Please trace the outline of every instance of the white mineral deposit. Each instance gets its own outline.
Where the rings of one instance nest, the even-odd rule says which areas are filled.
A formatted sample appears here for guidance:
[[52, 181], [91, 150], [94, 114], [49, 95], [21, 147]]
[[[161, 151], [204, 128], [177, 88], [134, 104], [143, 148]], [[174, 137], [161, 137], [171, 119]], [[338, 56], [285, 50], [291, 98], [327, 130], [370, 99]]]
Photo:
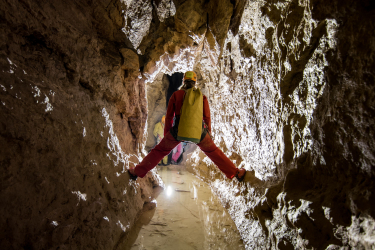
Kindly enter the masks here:
[[[103, 0], [32, 0], [22, 1], [0, 0], [0, 249], [182, 249], [328, 249], [375, 249], [375, 33], [375, 3], [371, 0]], [[155, 126], [166, 112], [171, 95], [181, 87], [185, 71], [194, 71], [197, 76], [197, 86], [208, 99], [212, 129], [210, 135], [215, 143], [236, 166], [247, 170], [244, 182], [228, 179], [204, 153], [192, 145], [188, 145], [178, 165], [159, 166], [136, 180], [131, 179], [127, 171], [141, 162], [158, 141], [153, 134]]]

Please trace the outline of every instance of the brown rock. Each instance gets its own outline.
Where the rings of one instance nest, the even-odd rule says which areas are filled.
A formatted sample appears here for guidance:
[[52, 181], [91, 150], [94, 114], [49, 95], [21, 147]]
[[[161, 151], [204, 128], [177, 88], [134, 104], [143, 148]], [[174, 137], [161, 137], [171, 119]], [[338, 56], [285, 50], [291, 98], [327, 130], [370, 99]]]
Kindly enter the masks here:
[[165, 112], [167, 81], [165, 75], [190, 70], [197, 71], [199, 85], [209, 99], [214, 141], [237, 166], [245, 168], [248, 172], [243, 183], [228, 179], [199, 151], [190, 156], [186, 167], [210, 184], [229, 212], [240, 231], [247, 249], [374, 249], [375, 185], [374, 102], [374, 5], [368, 1], [235, 1], [199, 0], [177, 1], [31, 1], [4, 1], [0, 6], [0, 164], [0, 201], [0, 249], [118, 249], [122, 247], [138, 213], [149, 206], [154, 187], [161, 184], [157, 174], [151, 173], [136, 182], [128, 180], [127, 168], [138, 163], [143, 147], [150, 149], [155, 144], [152, 128]]
[[129, 70], [133, 70], [135, 71], [139, 69], [139, 59], [137, 54], [131, 50], [126, 48], [121, 48], [123, 49], [120, 49], [121, 54], [124, 60], [124, 62], [122, 66], [122, 69]]

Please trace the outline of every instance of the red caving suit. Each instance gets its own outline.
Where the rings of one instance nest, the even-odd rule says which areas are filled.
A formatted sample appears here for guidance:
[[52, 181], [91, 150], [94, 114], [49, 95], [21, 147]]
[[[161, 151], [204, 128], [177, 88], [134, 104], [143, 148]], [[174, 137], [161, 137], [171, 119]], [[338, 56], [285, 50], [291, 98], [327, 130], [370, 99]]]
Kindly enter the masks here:
[[[152, 149], [150, 153], [144, 158], [142, 162], [137, 165], [134, 170], [135, 174], [141, 178], [145, 176], [147, 172], [154, 168], [161, 160], [165, 156], [169, 154], [174, 147], [180, 143], [173, 136], [170, 131], [172, 127], [174, 115], [179, 117], [184, 98], [185, 92], [184, 90], [179, 90], [174, 92], [169, 101], [166, 117], [164, 131], [164, 137], [160, 143]], [[218, 167], [227, 177], [231, 179], [236, 176], [239, 170], [235, 166], [232, 161], [228, 159], [224, 153], [215, 145], [210, 136], [211, 130], [210, 110], [206, 96], [203, 96], [203, 120], [205, 123], [209, 132], [205, 136], [197, 145]]]

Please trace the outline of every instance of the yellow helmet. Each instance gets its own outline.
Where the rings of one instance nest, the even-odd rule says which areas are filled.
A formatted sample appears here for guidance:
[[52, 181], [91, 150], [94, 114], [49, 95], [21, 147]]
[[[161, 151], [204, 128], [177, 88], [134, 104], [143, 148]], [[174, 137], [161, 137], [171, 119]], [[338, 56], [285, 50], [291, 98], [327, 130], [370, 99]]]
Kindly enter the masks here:
[[161, 120], [162, 123], [165, 124], [165, 116], [164, 114]]
[[187, 71], [184, 76], [184, 80], [192, 80], [196, 82], [197, 78], [197, 76], [195, 72], [191, 71]]

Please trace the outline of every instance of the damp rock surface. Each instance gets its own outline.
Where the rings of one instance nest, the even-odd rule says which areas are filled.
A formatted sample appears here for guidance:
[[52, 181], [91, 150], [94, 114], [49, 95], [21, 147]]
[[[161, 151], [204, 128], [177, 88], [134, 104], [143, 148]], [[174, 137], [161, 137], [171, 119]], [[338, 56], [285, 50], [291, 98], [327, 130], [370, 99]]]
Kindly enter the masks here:
[[238, 231], [228, 212], [223, 208], [219, 200], [213, 195], [209, 186], [181, 167], [172, 165], [168, 167], [162, 167], [158, 171], [165, 185], [165, 189], [156, 198], [154, 203], [156, 207], [151, 207], [146, 210], [138, 220], [134, 227], [134, 235], [130, 235], [128, 241], [129, 245], [127, 249], [137, 250], [138, 249], [236, 249], [245, 249]]
[[284, 1], [262, 0], [182, 0], [46, 1], [18, 1], [2, 0], [0, 7], [0, 181], [0, 249], [122, 249], [137, 217], [150, 202], [154, 188], [164, 185], [155, 170], [136, 182], [129, 180], [126, 170], [139, 162], [153, 145], [152, 127], [162, 115], [167, 84], [164, 76], [193, 69], [197, 74], [198, 85], [207, 97], [210, 105], [214, 141], [237, 166], [248, 171], [244, 183], [228, 180], [199, 149], [189, 157], [187, 168], [209, 185], [231, 216], [239, 231], [246, 249], [374, 249], [375, 208], [374, 81], [374, 3], [368, 0], [351, 1], [293, 0]]
[[213, 188], [231, 214], [239, 229], [248, 249], [329, 249], [348, 248], [369, 249], [374, 247], [374, 242], [370, 239], [374, 237], [374, 162], [375, 148], [370, 137], [374, 132], [374, 104], [371, 100], [374, 92], [374, 79], [371, 70], [375, 66], [372, 60], [374, 37], [371, 33], [374, 17], [374, 6], [366, 1], [353, 2], [345, 1], [325, 3], [321, 1], [246, 1], [245, 5], [235, 4], [236, 17], [232, 17], [224, 44], [218, 49], [207, 41], [195, 69], [201, 74], [200, 85], [205, 89], [210, 103], [214, 141], [238, 167], [245, 168], [248, 172], [244, 184], [237, 184], [229, 182], [205, 155], [198, 151], [190, 158], [190, 170], [205, 179]]
[[124, 25], [122, 14], [123, 7], [121, 2], [97, 1], [30, 1], [26, 2], [2, 1], [0, 9], [1, 22], [0, 57], [1, 104], [0, 109], [0, 154], [1, 174], [0, 211], [3, 216], [0, 220], [0, 249], [112, 249], [121, 244], [121, 239], [126, 235], [153, 189], [162, 183], [155, 173], [151, 173], [144, 179], [135, 182], [130, 180], [126, 169], [142, 160], [141, 145], [144, 140], [144, 127], [147, 116], [145, 89], [139, 78], [139, 57], [134, 51], [125, 35], [121, 30]]

